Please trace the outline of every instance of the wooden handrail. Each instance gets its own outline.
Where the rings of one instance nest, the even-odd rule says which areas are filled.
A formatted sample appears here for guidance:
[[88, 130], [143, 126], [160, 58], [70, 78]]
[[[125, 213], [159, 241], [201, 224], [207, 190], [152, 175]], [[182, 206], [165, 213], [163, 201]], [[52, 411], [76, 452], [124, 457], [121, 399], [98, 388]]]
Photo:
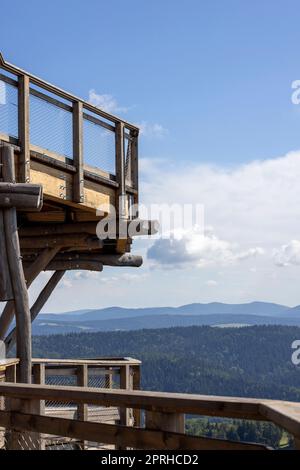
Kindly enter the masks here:
[[[91, 432], [96, 432], [93, 440], [97, 441], [97, 433], [101, 431], [101, 436], [106, 434], [108, 440], [103, 442], [115, 443], [124, 446], [134, 444], [138, 447], [143, 444], [143, 448], [151, 448], [152, 437], [156, 436], [158, 443], [155, 448], [181, 448], [192, 448], [192, 441], [184, 440], [182, 433], [171, 433], [168, 440], [166, 433], [169, 429], [166, 425], [168, 417], [190, 414], [256, 420], [270, 421], [283, 428], [294, 436], [297, 443], [300, 438], [300, 403], [274, 400], [182, 394], [174, 393], [128, 390], [96, 389], [85, 387], [75, 387], [5, 383], [0, 383], [0, 396], [25, 400], [36, 404], [41, 400], [52, 400], [62, 402], [71, 402], [78, 405], [86, 405], [111, 406], [123, 408], [143, 409], [153, 414], [166, 420], [157, 420], [163, 424], [160, 430], [146, 425], [145, 436], [145, 441], [136, 441], [138, 438], [134, 431], [122, 431], [122, 429], [129, 429], [127, 425], [120, 428], [114, 425], [109, 428], [104, 425], [87, 423], [85, 428], [81, 421], [71, 420], [58, 421], [54, 427], [54, 434], [91, 439]], [[62, 419], [27, 415], [12, 409], [14, 426], [19, 420], [26, 431], [46, 432], [45, 423], [49, 423], [50, 429], [53, 423]], [[4, 425], [8, 415], [1, 411], [0, 422]], [[205, 440], [201, 443], [197, 441], [200, 448], [208, 448]], [[125, 440], [121, 443], [116, 439], [123, 435]]]
[[27, 76], [32, 83], [44, 89], [49, 92], [57, 95], [64, 99], [72, 102], [79, 101], [83, 103], [84, 108], [102, 117], [115, 123], [123, 123], [127, 129], [135, 130], [136, 132], [140, 131], [138, 127], [112, 114], [108, 113], [86, 101], [46, 81], [45, 81], [26, 71], [4, 60], [3, 56], [1, 56], [0, 63], [0, 67], [9, 72], [15, 75], [20, 76]]
[[[266, 400], [247, 398], [226, 397], [199, 395], [159, 392], [143, 391], [111, 390], [97, 389], [86, 387], [73, 387], [44, 385], [0, 383], [0, 395], [13, 398], [52, 400], [58, 400], [62, 402], [87, 403], [92, 405], [113, 406], [139, 408], [151, 411], [164, 412], [166, 413], [171, 412], [212, 416], [261, 420], [268, 420], [266, 413], [261, 411], [261, 405], [269, 407], [279, 402], [272, 400]], [[289, 407], [293, 406], [300, 410], [300, 404], [289, 402], [283, 402]]]

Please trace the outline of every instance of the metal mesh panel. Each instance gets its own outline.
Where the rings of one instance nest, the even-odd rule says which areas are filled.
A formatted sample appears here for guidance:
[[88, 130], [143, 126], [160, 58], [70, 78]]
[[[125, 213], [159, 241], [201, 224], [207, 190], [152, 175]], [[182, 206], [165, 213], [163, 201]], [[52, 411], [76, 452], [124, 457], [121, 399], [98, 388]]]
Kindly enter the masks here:
[[72, 128], [72, 113], [41, 98], [31, 94], [30, 97], [30, 142], [32, 144], [67, 157], [72, 159], [73, 155], [73, 148], [72, 137], [73, 133]]
[[[45, 384], [50, 385], [71, 386], [77, 386], [77, 377], [74, 375], [67, 376], [59, 375], [52, 375], [50, 376], [46, 376], [45, 383]], [[55, 401], [46, 401], [46, 407], [49, 408], [66, 408], [76, 406], [72, 403], [63, 402]]]
[[115, 173], [115, 133], [112, 131], [94, 123], [85, 118], [83, 120], [83, 147], [84, 163], [93, 167], [99, 168], [114, 175]]
[[16, 138], [18, 137], [18, 88], [1, 80], [0, 81], [0, 132]]

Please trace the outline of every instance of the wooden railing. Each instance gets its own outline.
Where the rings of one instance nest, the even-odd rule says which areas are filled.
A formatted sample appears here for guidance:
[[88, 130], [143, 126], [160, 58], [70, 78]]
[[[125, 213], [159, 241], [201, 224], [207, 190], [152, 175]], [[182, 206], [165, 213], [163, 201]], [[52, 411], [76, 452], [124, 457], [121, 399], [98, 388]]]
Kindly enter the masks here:
[[[0, 129], [0, 140], [14, 144], [19, 154], [18, 164], [19, 182], [30, 182], [30, 160], [33, 158], [45, 163], [50, 163], [54, 168], [63, 169], [73, 174], [73, 202], [83, 203], [84, 199], [84, 180], [88, 179], [114, 188], [121, 199], [132, 198], [132, 202], [137, 203], [138, 185], [138, 137], [139, 129], [134, 125], [101, 109], [96, 106], [41, 79], [5, 61], [0, 52], [0, 85], [9, 88], [15, 97], [10, 110], [9, 122], [15, 121], [11, 129]], [[54, 150], [47, 145], [51, 131], [51, 125], [55, 126], [55, 112], [62, 121], [59, 131], [63, 133], [64, 125], [66, 126], [66, 135], [61, 140], [68, 140], [68, 150], [57, 150], [58, 145], [54, 145]], [[102, 133], [108, 135], [112, 154], [97, 158], [97, 150], [101, 152], [101, 143], [92, 141], [96, 134], [100, 138]], [[37, 109], [38, 118], [31, 123], [33, 106], [36, 100], [41, 109]], [[0, 112], [5, 100], [5, 88], [0, 86]], [[44, 134], [35, 142], [32, 136], [35, 125], [41, 126], [35, 132]], [[117, 209], [124, 215], [124, 201]], [[51, 122], [51, 113], [42, 109], [48, 106], [54, 115]], [[58, 138], [58, 132], [53, 132], [53, 139]], [[103, 168], [104, 159], [110, 168]], [[89, 135], [91, 139], [90, 144], [85, 145]], [[93, 127], [86, 133], [88, 126]], [[102, 152], [106, 147], [102, 145]]]
[[[119, 448], [152, 449], [202, 449], [219, 450], [223, 449], [252, 450], [266, 450], [265, 445], [186, 435], [184, 431], [184, 414], [266, 421], [270, 421], [283, 428], [294, 436], [296, 448], [300, 443], [300, 403], [255, 399], [154, 392], [134, 390], [95, 389], [87, 387], [18, 384], [3, 382], [0, 385], [0, 396], [5, 398], [5, 407], [0, 413], [0, 424], [10, 435], [7, 448], [21, 448], [18, 436], [28, 436], [33, 448], [40, 448], [41, 435], [52, 435], [75, 440], [79, 442], [113, 445]], [[85, 406], [108, 407], [116, 407], [123, 411], [125, 417], [128, 409], [143, 410], [144, 423], [135, 422], [133, 427], [124, 421], [112, 424], [84, 420], [84, 415], [72, 419], [43, 414], [41, 404], [46, 402], [74, 403], [83, 410]]]

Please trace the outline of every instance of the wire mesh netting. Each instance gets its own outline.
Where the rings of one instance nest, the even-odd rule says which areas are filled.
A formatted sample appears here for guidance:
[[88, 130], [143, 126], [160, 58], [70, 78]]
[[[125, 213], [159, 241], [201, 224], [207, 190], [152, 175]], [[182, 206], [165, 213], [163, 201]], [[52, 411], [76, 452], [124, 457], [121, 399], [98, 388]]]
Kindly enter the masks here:
[[18, 138], [18, 91], [17, 87], [0, 80], [0, 133], [6, 134], [12, 137]]
[[111, 130], [105, 128], [98, 124], [96, 124], [84, 117], [83, 122], [83, 145], [84, 163], [90, 166], [95, 167], [115, 175], [115, 133]]
[[67, 157], [69, 158], [73, 158], [73, 143], [72, 112], [62, 108], [39, 97], [31, 94], [30, 97], [30, 140], [31, 144]]

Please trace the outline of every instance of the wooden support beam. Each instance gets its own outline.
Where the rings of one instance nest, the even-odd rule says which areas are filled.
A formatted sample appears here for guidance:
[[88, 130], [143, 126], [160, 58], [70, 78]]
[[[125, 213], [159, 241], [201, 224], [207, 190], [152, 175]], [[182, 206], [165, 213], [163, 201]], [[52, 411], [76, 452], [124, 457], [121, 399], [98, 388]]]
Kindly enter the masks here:
[[19, 229], [19, 233], [20, 237], [37, 237], [51, 235], [56, 235], [80, 233], [84, 233], [96, 236], [96, 232], [97, 222], [79, 222], [67, 224], [63, 223], [40, 225], [41, 224], [32, 225], [25, 227], [24, 226]]
[[74, 164], [76, 168], [76, 172], [73, 177], [73, 198], [74, 202], [80, 203], [84, 203], [84, 181], [83, 158], [83, 109], [82, 102], [78, 101], [74, 101], [73, 104], [73, 158]]
[[78, 260], [90, 262], [95, 262], [100, 263], [104, 265], [110, 266], [129, 267], [137, 267], [141, 266], [142, 262], [142, 257], [137, 255], [125, 254], [121, 256], [119, 255], [102, 254], [84, 253], [59, 253], [53, 260], [53, 262], [60, 261], [78, 261]]
[[[20, 359], [19, 370], [19, 378], [20, 382], [31, 383], [31, 325], [29, 303], [27, 288], [22, 264], [18, 234], [17, 219], [17, 215], [15, 207], [10, 209], [5, 209], [3, 213], [6, 245], [8, 262], [13, 290], [16, 321], [17, 355]], [[14, 152], [13, 148], [9, 146], [5, 146], [2, 150], [3, 172], [3, 179], [7, 181], [14, 181]]]
[[21, 182], [28, 183], [30, 182], [30, 143], [29, 120], [29, 77], [26, 75], [19, 75], [18, 92], [18, 130], [19, 144], [21, 151], [19, 158], [20, 165], [19, 166], [19, 179]]
[[[46, 235], [42, 237], [21, 237], [20, 242], [21, 248], [34, 248], [38, 249], [47, 248], [55, 246], [64, 247], [85, 247], [88, 243], [87, 241], [88, 235], [83, 233], [79, 234], [73, 233], [74, 234], [50, 235]], [[99, 241], [98, 248], [102, 248], [103, 243]]]
[[56, 271], [80, 270], [86, 270], [100, 272], [103, 270], [103, 265], [97, 261], [80, 259], [72, 260], [55, 260], [55, 259], [49, 263], [45, 270]]
[[19, 211], [40, 211], [42, 207], [43, 202], [42, 191], [42, 186], [38, 185], [24, 184], [14, 184], [0, 183], [0, 208], [11, 208], [15, 207]]
[[[59, 251], [61, 247], [54, 247], [52, 248], [47, 248], [42, 252], [40, 253], [38, 257], [29, 264], [25, 269], [25, 276], [27, 284], [28, 289], [32, 283], [40, 273], [40, 272], [44, 270], [48, 264]], [[14, 310], [15, 306], [13, 301], [8, 301], [4, 309], [0, 318], [0, 339], [4, 339], [6, 335], [14, 316]]]
[[[56, 271], [52, 276], [45, 286], [42, 290], [32, 307], [30, 311], [31, 317], [31, 322], [33, 322], [40, 312], [58, 284], [64, 275], [66, 271]], [[6, 351], [9, 352], [15, 344], [16, 336], [16, 328], [14, 328], [5, 339]], [[42, 383], [40, 382], [34, 382], [37, 383]]]
[[13, 299], [13, 290], [11, 282], [10, 273], [8, 269], [8, 262], [5, 237], [3, 212], [4, 211], [0, 210], [0, 301], [7, 301]]

